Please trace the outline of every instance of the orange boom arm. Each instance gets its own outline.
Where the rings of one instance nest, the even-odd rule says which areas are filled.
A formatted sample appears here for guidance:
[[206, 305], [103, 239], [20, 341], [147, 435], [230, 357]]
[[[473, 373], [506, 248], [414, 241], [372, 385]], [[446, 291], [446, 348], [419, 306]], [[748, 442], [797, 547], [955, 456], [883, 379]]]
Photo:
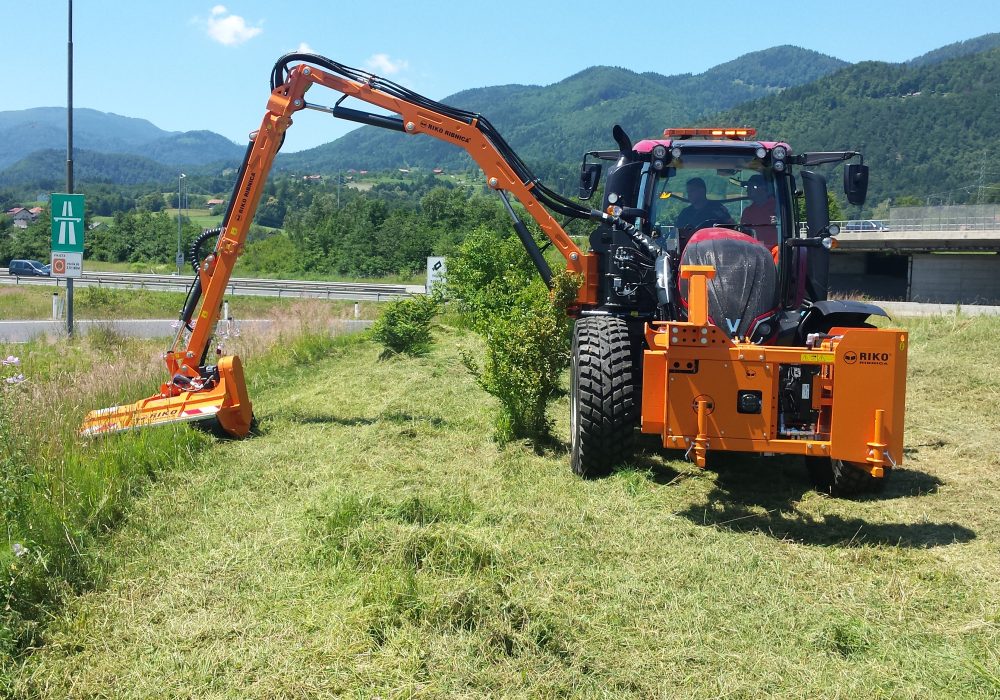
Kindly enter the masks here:
[[[159, 394], [136, 403], [89, 412], [80, 431], [85, 435], [95, 435], [166, 423], [214, 419], [226, 433], [239, 437], [249, 434], [253, 417], [238, 357], [222, 357], [214, 367], [205, 364], [224, 296], [274, 161], [295, 113], [307, 108], [331, 113], [337, 117], [412, 134], [426, 134], [464, 149], [483, 170], [488, 185], [502, 196], [521, 240], [547, 283], [550, 272], [534, 241], [507, 201], [507, 191], [518, 199], [566, 261], [567, 269], [585, 280], [576, 298], [579, 308], [597, 305], [598, 285], [597, 256], [582, 252], [548, 210], [575, 218], [610, 219], [609, 215], [585, 208], [543, 187], [485, 118], [437, 103], [382, 79], [318, 56], [291, 53], [276, 64], [267, 110], [257, 131], [253, 132], [214, 252], [198, 262], [197, 275], [181, 318], [182, 327], [164, 358], [170, 379], [161, 385]], [[316, 84], [343, 94], [333, 109], [305, 102], [305, 93]], [[369, 103], [398, 116], [374, 114], [341, 107], [347, 96]], [[307, 61], [288, 68], [292, 61]], [[185, 343], [184, 330], [191, 331]]]

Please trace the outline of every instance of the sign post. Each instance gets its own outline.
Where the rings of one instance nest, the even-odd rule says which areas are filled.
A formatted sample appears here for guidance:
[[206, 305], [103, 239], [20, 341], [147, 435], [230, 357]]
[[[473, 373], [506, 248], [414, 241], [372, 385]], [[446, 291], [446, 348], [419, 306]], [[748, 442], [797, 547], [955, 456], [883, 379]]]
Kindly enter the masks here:
[[[67, 290], [73, 279], [81, 276], [84, 245], [84, 194], [71, 194], [53, 193], [50, 200], [51, 210], [51, 276], [67, 279]], [[69, 333], [72, 334], [71, 320], [72, 316], [72, 294], [67, 294], [67, 318]]]

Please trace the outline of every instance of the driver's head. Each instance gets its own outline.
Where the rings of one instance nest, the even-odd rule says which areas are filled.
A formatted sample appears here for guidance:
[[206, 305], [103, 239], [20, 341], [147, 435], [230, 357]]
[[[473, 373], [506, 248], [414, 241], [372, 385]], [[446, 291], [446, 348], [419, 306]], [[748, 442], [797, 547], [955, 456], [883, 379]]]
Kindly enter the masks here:
[[707, 199], [706, 194], [707, 189], [704, 180], [698, 176], [687, 181], [686, 186], [686, 192], [688, 200], [693, 204], [700, 205], [704, 203]]
[[748, 195], [753, 202], [758, 204], [764, 202], [769, 196], [769, 194], [765, 178], [759, 174], [755, 174], [748, 179], [747, 184]]

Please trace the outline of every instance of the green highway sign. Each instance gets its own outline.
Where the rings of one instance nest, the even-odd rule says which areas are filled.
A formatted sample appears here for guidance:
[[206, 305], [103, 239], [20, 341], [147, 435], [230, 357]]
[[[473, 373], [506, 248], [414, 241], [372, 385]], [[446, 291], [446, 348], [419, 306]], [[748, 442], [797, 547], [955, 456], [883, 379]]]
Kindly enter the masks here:
[[84, 249], [84, 194], [70, 194], [52, 193], [51, 198], [51, 248], [53, 252], [69, 252], [82, 254]]

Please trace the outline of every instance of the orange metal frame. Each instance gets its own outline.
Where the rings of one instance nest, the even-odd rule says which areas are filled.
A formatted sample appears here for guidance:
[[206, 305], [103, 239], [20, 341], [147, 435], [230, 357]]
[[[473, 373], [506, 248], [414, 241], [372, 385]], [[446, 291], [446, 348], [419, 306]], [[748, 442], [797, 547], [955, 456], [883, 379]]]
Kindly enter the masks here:
[[396, 113], [402, 118], [406, 134], [423, 133], [465, 149], [482, 169], [491, 188], [510, 192], [519, 200], [566, 260], [568, 271], [581, 275], [584, 281], [577, 298], [578, 306], [596, 306], [599, 285], [597, 255], [582, 252], [561, 226], [531, 193], [535, 183], [522, 183], [502, 156], [477, 127], [378, 91], [372, 86], [334, 75], [304, 63], [291, 68], [287, 81], [272, 92], [260, 127], [252, 136], [252, 146], [215, 251], [201, 262], [198, 273], [203, 295], [192, 333], [182, 348], [181, 333], [163, 357], [171, 380], [161, 385], [159, 394], [136, 403], [92, 412], [86, 417], [80, 433], [94, 435], [149, 425], [200, 419], [186, 416], [198, 406], [213, 413], [226, 432], [242, 438], [250, 430], [251, 408], [237, 360], [219, 359], [220, 380], [216, 386], [184, 391], [172, 379], [179, 376], [198, 381], [200, 377], [198, 366], [208, 347], [234, 267], [243, 247], [267, 178], [293, 114], [307, 107], [304, 95], [314, 83]]
[[[682, 267], [682, 277], [689, 279], [689, 321], [647, 323], [643, 371], [641, 431], [660, 435], [665, 448], [684, 449], [704, 468], [708, 450], [795, 454], [845, 460], [868, 470], [872, 476], [882, 477], [885, 468], [901, 464], [908, 337], [906, 331], [859, 328], [833, 328], [822, 344], [815, 348], [766, 346], [732, 341], [723, 331], [708, 322], [707, 280], [715, 274], [711, 267]], [[815, 365], [821, 368], [810, 386], [810, 400], [819, 417], [814, 435], [804, 439], [779, 437], [779, 365]], [[760, 413], [739, 413], [736, 400], [738, 391], [759, 391], [763, 402]]]

